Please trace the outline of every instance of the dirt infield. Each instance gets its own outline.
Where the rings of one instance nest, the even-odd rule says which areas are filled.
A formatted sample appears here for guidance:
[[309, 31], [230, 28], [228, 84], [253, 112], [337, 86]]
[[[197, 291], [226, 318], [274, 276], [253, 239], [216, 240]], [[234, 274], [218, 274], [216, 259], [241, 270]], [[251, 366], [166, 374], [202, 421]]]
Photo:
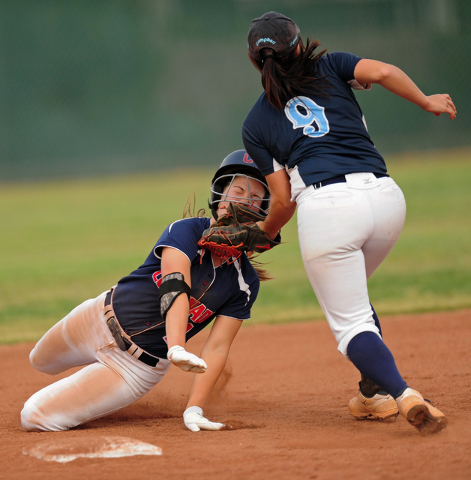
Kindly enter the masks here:
[[[399, 368], [408, 383], [433, 401], [449, 418], [448, 428], [438, 434], [423, 438], [401, 417], [391, 424], [355, 420], [348, 414], [347, 403], [356, 392], [359, 376], [354, 367], [337, 352], [333, 337], [325, 321], [276, 326], [255, 326], [242, 329], [233, 346], [230, 363], [204, 411], [211, 420], [232, 424], [236, 428], [230, 431], [193, 433], [184, 428], [181, 416], [193, 376], [173, 367], [161, 383], [143, 399], [118, 413], [66, 432], [50, 433], [27, 433], [21, 427], [19, 413], [25, 400], [34, 392], [62, 376], [53, 377], [37, 372], [29, 365], [28, 356], [32, 343], [0, 347], [4, 377], [0, 385], [0, 478], [70, 480], [81, 478], [116, 479], [252, 479], [435, 479], [452, 478], [456, 480], [471, 478], [471, 310], [459, 312], [383, 318], [382, 325], [385, 341], [394, 353]], [[163, 456], [140, 456], [111, 459], [78, 459], [66, 464], [41, 460], [22, 453], [24, 449], [45, 441], [91, 440], [99, 436], [125, 436], [162, 447]], [[189, 342], [189, 349], [197, 353], [205, 339], [205, 333]]]

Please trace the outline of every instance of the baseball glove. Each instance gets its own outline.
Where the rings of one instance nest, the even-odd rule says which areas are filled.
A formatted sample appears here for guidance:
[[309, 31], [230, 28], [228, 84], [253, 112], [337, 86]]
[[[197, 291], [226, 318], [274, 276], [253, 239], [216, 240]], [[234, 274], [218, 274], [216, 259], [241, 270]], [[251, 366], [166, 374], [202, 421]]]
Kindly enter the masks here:
[[268, 250], [281, 243], [281, 237], [279, 232], [274, 240], [270, 239], [266, 233], [259, 228], [256, 222], [261, 221], [265, 218], [243, 205], [230, 203], [225, 214], [221, 216], [208, 229], [204, 231], [201, 239], [199, 240], [198, 245], [203, 248], [213, 252], [219, 256], [223, 261], [232, 258], [238, 259], [245, 252], [252, 252], [261, 253]]

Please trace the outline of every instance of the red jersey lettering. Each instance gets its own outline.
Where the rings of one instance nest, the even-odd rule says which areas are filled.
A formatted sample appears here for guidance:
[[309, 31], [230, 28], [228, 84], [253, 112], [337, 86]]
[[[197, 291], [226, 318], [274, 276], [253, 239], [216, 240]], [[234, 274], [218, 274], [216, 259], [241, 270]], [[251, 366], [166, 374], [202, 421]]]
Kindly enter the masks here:
[[161, 287], [160, 286], [162, 282], [162, 276], [161, 271], [156, 271], [158, 272], [154, 272], [154, 275], [153, 273], [152, 278], [157, 287]]

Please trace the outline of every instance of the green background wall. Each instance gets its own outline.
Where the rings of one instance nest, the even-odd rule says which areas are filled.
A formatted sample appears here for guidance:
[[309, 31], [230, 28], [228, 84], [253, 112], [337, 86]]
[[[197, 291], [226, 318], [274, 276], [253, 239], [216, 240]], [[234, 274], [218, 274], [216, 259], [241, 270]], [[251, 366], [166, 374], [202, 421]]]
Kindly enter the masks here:
[[469, 92], [471, 31], [471, 2], [467, 0], [303, 0], [269, 1], [231, 0], [94, 0], [90, 1], [2, 0], [0, 4], [0, 180], [93, 175], [155, 170], [187, 165], [198, 166], [216, 165], [230, 151], [242, 147], [240, 129], [246, 114], [261, 92], [259, 76], [246, 57], [246, 35], [251, 19], [269, 10], [277, 10], [293, 18], [300, 27], [302, 36], [318, 39], [328, 51], [346, 51], [392, 63], [404, 69], [426, 94], [450, 92], [458, 110], [458, 118], [452, 122], [443, 116], [437, 118], [406, 102], [377, 86], [370, 92], [357, 92], [375, 145], [384, 153], [414, 150], [471, 146], [471, 96]]

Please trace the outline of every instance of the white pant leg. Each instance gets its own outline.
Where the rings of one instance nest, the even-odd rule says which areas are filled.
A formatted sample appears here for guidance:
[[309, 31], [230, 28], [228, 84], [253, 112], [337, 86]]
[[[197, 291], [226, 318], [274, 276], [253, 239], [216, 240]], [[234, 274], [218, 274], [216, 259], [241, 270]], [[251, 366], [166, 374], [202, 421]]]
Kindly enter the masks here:
[[370, 277], [390, 252], [397, 241], [402, 231], [406, 216], [406, 204], [403, 193], [391, 177], [386, 177], [378, 180], [380, 188], [369, 191], [371, 205], [375, 221], [373, 233], [365, 243], [362, 248], [365, 258], [366, 269], [368, 278]]
[[330, 185], [317, 190], [307, 187], [298, 197], [298, 232], [303, 261], [310, 281], [338, 344], [339, 351], [345, 355], [349, 341], [360, 332], [369, 331], [380, 334], [374, 323], [367, 290], [367, 278], [377, 267], [389, 252], [400, 234], [405, 216], [405, 202], [401, 191], [390, 178], [377, 179], [371, 174], [353, 174], [348, 176], [348, 182]]
[[28, 430], [39, 431], [55, 431], [64, 430], [117, 411], [139, 399], [161, 380], [172, 364], [164, 358], [153, 368], [141, 362], [127, 353], [120, 350], [107, 327], [102, 309], [106, 292], [95, 299], [86, 301], [48, 331], [33, 350], [30, 356], [33, 366], [44, 372], [54, 374], [76, 365], [90, 364], [74, 374], [48, 386], [36, 393], [26, 402], [21, 414], [22, 425]]
[[60, 321], [44, 334], [30, 353], [30, 362], [34, 367], [42, 372], [54, 375], [75, 366], [85, 365], [96, 362], [96, 353], [103, 345], [115, 342], [108, 329], [103, 329], [103, 304], [106, 292], [96, 298], [88, 300], [75, 308]]

